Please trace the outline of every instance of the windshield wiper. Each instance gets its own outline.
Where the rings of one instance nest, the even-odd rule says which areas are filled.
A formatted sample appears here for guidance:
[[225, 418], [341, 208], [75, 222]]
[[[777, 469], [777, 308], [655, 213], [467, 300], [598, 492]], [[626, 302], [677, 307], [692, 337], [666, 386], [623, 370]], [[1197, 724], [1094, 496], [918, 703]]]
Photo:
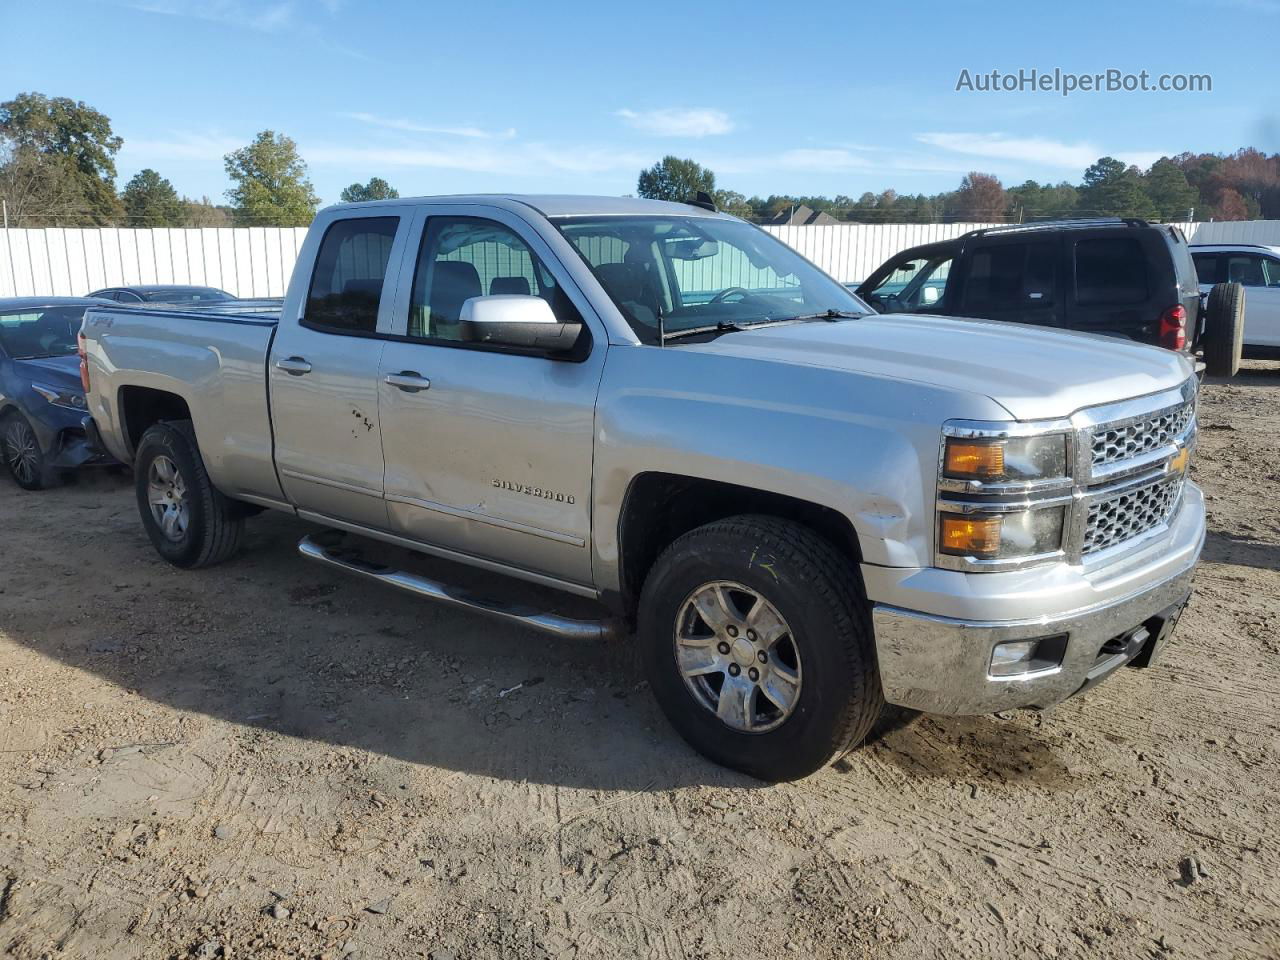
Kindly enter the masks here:
[[798, 321], [819, 320], [834, 321], [845, 319], [857, 319], [866, 316], [864, 313], [831, 309], [825, 311], [808, 314], [791, 316], [779, 320]]
[[731, 332], [742, 332], [760, 324], [745, 325], [728, 321], [719, 321], [714, 325], [710, 325], [685, 329], [676, 331], [663, 331], [660, 335], [662, 344], [677, 339], [700, 334], [717, 334]]

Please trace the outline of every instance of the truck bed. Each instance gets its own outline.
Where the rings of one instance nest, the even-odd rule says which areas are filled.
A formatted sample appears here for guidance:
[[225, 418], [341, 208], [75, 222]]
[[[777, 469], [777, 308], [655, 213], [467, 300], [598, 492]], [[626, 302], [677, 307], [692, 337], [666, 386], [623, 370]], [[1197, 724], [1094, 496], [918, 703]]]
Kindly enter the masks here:
[[[258, 503], [278, 503], [283, 497], [272, 459], [273, 441], [268, 408], [267, 359], [281, 314], [281, 300], [258, 300], [199, 305], [102, 305], [87, 309], [83, 327], [91, 388], [87, 402], [109, 452], [124, 462], [130, 462], [141, 431], [131, 427], [131, 412], [149, 403], [147, 390], [180, 397], [192, 421], [210, 477], [225, 494]], [[183, 411], [166, 411], [168, 418], [180, 418]]]

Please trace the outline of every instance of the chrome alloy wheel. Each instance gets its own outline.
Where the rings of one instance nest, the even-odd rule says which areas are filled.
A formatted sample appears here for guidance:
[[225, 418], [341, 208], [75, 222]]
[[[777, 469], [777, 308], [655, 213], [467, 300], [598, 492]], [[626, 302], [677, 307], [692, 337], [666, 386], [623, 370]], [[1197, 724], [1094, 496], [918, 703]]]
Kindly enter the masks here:
[[168, 456], [160, 455], [153, 459], [148, 471], [147, 497], [153, 518], [167, 539], [176, 542], [181, 541], [187, 532], [190, 516], [190, 509], [187, 499], [185, 482], [173, 461]]
[[9, 466], [16, 477], [24, 484], [34, 483], [39, 469], [40, 455], [37, 438], [29, 425], [22, 418], [14, 417], [4, 437], [4, 453]]
[[716, 581], [697, 588], [683, 601], [674, 628], [676, 663], [693, 698], [733, 730], [760, 734], [776, 728], [791, 716], [799, 700], [802, 678], [799, 651], [789, 626], [768, 600], [752, 589], [734, 582]]

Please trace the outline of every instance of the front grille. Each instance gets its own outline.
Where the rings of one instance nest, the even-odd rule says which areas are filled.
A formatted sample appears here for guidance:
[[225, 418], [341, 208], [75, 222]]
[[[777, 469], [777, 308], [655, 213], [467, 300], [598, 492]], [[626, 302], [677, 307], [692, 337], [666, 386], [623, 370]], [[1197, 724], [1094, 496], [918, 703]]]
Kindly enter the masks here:
[[1100, 551], [1132, 539], [1168, 521], [1176, 508], [1182, 491], [1183, 476], [1163, 480], [1092, 504], [1088, 512], [1082, 552], [1086, 555]]
[[1189, 400], [1180, 405], [1166, 409], [1127, 424], [1100, 425], [1093, 433], [1092, 448], [1092, 464], [1094, 468], [1120, 462], [1173, 444], [1186, 428], [1194, 414], [1194, 400]]

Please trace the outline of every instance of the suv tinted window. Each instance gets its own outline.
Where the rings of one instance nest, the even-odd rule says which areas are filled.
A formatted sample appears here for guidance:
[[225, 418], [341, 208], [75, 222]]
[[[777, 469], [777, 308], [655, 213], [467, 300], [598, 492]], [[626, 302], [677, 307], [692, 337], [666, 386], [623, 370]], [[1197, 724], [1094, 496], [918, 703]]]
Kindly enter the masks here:
[[306, 324], [344, 333], [371, 333], [375, 331], [380, 300], [388, 261], [399, 221], [398, 217], [343, 219], [331, 225], [323, 238], [311, 283], [304, 320]]
[[1075, 266], [1076, 300], [1081, 305], [1138, 303], [1146, 300], [1149, 294], [1146, 259], [1139, 240], [1131, 238], [1100, 238], [1079, 240], [1075, 247]]
[[965, 284], [963, 309], [977, 311], [1008, 309], [1029, 305], [1044, 306], [1054, 302], [1056, 243], [1009, 243], [988, 246], [974, 251], [968, 277]]
[[1193, 256], [1199, 283], [1204, 284], [1215, 284], [1219, 282], [1217, 272], [1220, 258], [1215, 254], [1194, 254]]

